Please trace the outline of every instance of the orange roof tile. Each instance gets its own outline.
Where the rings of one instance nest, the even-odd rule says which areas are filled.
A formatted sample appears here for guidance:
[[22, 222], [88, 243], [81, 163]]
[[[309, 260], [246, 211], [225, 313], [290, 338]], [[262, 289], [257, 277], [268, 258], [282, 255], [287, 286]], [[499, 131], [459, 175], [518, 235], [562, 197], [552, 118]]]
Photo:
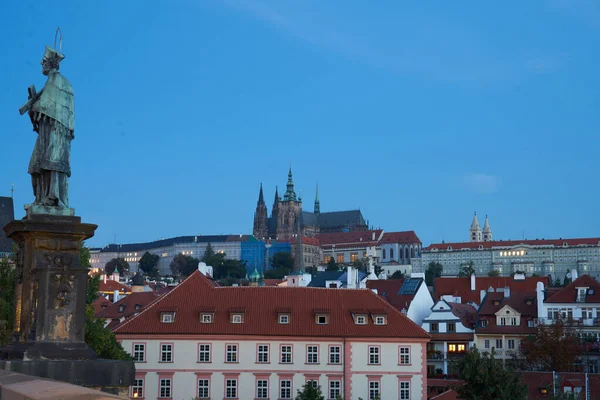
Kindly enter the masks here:
[[478, 249], [480, 245], [485, 249], [516, 246], [520, 245], [539, 246], [550, 247], [548, 246], [559, 247], [563, 247], [566, 242], [568, 246], [577, 246], [581, 245], [588, 246], [600, 246], [600, 238], [577, 238], [575, 239], [523, 240], [479, 242], [463, 242], [430, 244], [422, 251], [442, 250], [446, 250], [450, 247], [452, 250], [473, 249]]
[[107, 280], [105, 283], [102, 279], [102, 281], [100, 281], [99, 290], [101, 292], [114, 292], [115, 290], [119, 290], [119, 292], [131, 292], [131, 288], [116, 281], [112, 280]]
[[546, 297], [547, 295], [546, 303], [572, 303], [576, 302], [577, 294], [577, 287], [586, 287], [589, 289], [593, 289], [593, 293], [587, 292], [586, 299], [586, 303], [600, 303], [600, 283], [590, 276], [588, 275], [583, 275], [565, 287], [558, 290], [551, 294], [547, 292]]
[[381, 241], [380, 240], [380, 244], [395, 243], [422, 243], [414, 231], [402, 231], [400, 232], [385, 232]]
[[[215, 287], [197, 270], [169, 293], [160, 297], [139, 314], [122, 324], [115, 330], [115, 334], [204, 334], [302, 336], [355, 337], [386, 337], [413, 338], [426, 340], [431, 337], [421, 328], [370, 290], [364, 289], [346, 289], [259, 287]], [[383, 313], [387, 314], [387, 325], [375, 325], [371, 322], [366, 325], [355, 325], [350, 309], [364, 309], [376, 314]], [[230, 323], [230, 309], [245, 307], [244, 323], [238, 324]], [[160, 323], [160, 311], [177, 309], [174, 323]], [[325, 325], [315, 324], [315, 310], [326, 310], [329, 314], [329, 323]], [[208, 308], [214, 310], [214, 323], [204, 324], [200, 322], [200, 312]], [[290, 308], [290, 324], [279, 324], [277, 310]]]
[[545, 287], [549, 286], [549, 277], [527, 277], [523, 280], [516, 280], [512, 277], [476, 277], [475, 282], [475, 290], [471, 292], [470, 285], [470, 277], [461, 278], [453, 277], [442, 277], [435, 280], [435, 300], [439, 300], [442, 295], [449, 295], [461, 297], [461, 303], [473, 302], [477, 304], [481, 303], [480, 294], [480, 290], [488, 290], [489, 286], [495, 289], [509, 287], [512, 293], [530, 290], [536, 290], [537, 282], [543, 282]]
[[[103, 318], [108, 319], [128, 317], [136, 313], [138, 313], [146, 306], [156, 299], [158, 296], [155, 292], [149, 291], [151, 292], [144, 292], [132, 293], [107, 307], [95, 315], [99, 318]], [[118, 311], [122, 308], [124, 308], [122, 312]]]

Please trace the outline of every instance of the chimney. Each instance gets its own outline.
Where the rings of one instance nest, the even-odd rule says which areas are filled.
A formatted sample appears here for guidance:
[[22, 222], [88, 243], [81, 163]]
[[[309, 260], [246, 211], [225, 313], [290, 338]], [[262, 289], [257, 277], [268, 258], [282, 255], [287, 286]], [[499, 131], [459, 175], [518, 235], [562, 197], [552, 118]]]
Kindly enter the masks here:
[[480, 302], [482, 303], [487, 293], [486, 290], [481, 290], [480, 293]]
[[471, 274], [470, 279], [470, 287], [471, 291], [475, 291], [476, 289], [476, 281], [475, 274]]
[[540, 319], [544, 318], [544, 286], [543, 282], [537, 282], [536, 287], [537, 308], [538, 316]]
[[504, 288], [504, 297], [506, 298], [510, 298], [510, 286], [509, 288], [508, 286]]
[[354, 269], [350, 266], [348, 266], [347, 269], [347, 288], [356, 288], [355, 280], [357, 280], [354, 277]]
[[376, 240], [375, 239], [375, 233], [373, 230], [372, 235], [372, 241]]
[[104, 276], [104, 279], [103, 280], [105, 285], [107, 281], [107, 275], [106, 274], [102, 275]]
[[572, 269], [571, 272], [571, 280], [574, 281], [578, 278], [578, 273], [576, 269]]

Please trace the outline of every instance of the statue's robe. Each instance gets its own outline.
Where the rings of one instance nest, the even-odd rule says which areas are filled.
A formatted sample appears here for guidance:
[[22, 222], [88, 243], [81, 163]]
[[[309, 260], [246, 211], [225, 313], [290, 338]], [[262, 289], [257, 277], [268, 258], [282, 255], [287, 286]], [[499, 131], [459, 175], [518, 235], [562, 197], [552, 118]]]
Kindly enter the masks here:
[[48, 79], [38, 99], [32, 106], [30, 115], [34, 128], [38, 135], [29, 165], [28, 172], [31, 174], [35, 197], [35, 204], [64, 207], [68, 207], [68, 178], [71, 174], [70, 165], [70, 155], [71, 141], [74, 137], [74, 94], [69, 81], [56, 70], [52, 70], [48, 75]]

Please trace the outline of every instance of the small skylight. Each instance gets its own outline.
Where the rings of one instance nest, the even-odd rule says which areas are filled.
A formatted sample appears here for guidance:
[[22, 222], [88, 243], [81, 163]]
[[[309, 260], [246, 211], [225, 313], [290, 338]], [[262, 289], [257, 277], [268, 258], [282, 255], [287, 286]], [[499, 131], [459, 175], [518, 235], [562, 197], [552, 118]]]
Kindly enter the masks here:
[[279, 323], [282, 324], [289, 324], [289, 315], [287, 314], [280, 314], [279, 317]]
[[173, 312], [165, 312], [161, 313], [161, 322], [164, 323], [173, 323], [175, 318], [175, 313]]

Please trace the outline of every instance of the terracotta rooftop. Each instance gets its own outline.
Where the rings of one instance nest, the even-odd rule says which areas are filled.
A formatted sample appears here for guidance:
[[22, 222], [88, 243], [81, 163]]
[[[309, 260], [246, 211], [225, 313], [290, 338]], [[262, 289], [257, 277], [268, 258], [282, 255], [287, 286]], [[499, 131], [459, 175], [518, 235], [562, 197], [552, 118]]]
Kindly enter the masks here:
[[471, 304], [462, 304], [449, 302], [447, 303], [450, 307], [454, 315], [461, 319], [462, 324], [467, 327], [471, 329], [475, 327], [477, 315], [477, 309]]
[[275, 287], [279, 285], [279, 284], [283, 282], [281, 279], [264, 279], [265, 286], [270, 286]]
[[[375, 337], [398, 337], [422, 339], [426, 340], [431, 337], [421, 328], [370, 290], [364, 289], [343, 289], [260, 287], [216, 287], [197, 270], [169, 293], [160, 297], [139, 314], [120, 325], [115, 331], [116, 335], [133, 334], [202, 334], [282, 336]], [[387, 325], [374, 325], [369, 317], [368, 325], [355, 325], [350, 310], [362, 309], [373, 315], [387, 315]], [[243, 323], [230, 323], [231, 313], [244, 307]], [[278, 312], [283, 309], [289, 310], [290, 324], [278, 324]], [[160, 323], [161, 312], [175, 312], [174, 323]], [[214, 314], [213, 323], [201, 323], [200, 314], [208, 310]], [[319, 313], [327, 313], [329, 317], [328, 323], [321, 325], [316, 323], [314, 316]]]
[[385, 232], [381, 241], [380, 240], [380, 244], [395, 243], [422, 243], [414, 231], [402, 231], [400, 232]]
[[[320, 242], [318, 238], [314, 237], [310, 237], [304, 236], [302, 238], [302, 243], [305, 244], [315, 246], [320, 246]], [[296, 245], [296, 239], [292, 238], [293, 239], [283, 240], [279, 242], [284, 242], [289, 243], [292, 245]]]
[[557, 290], [553, 293], [547, 291], [545, 303], [575, 303], [577, 299], [577, 288], [585, 287], [588, 288], [585, 300], [586, 303], [600, 303], [600, 283], [590, 276], [588, 275], [583, 275], [565, 287]]
[[454, 390], [450, 389], [438, 395], [431, 397], [430, 400], [455, 400], [459, 399], [458, 396], [457, 392]]
[[149, 292], [142, 292], [132, 293], [128, 295], [99, 312], [96, 316], [99, 318], [110, 319], [114, 319], [127, 318], [137, 313], [141, 312], [142, 309], [153, 301], [159, 296], [150, 290]]
[[97, 299], [92, 302], [92, 305], [94, 309], [95, 314], [96, 314], [108, 307], [109, 307], [112, 303], [104, 297], [100, 295]]
[[366, 285], [368, 289], [377, 289], [377, 294], [386, 300], [397, 309], [401, 311], [404, 309], [407, 311], [421, 284], [425, 284], [421, 279], [414, 289], [414, 293], [410, 294], [401, 294], [401, 289], [406, 280], [404, 279], [389, 279], [385, 280], [367, 280]]
[[441, 250], [461, 250], [466, 249], [477, 250], [480, 246], [484, 249], [512, 247], [520, 245], [550, 247], [556, 247], [571, 246], [600, 246], [600, 238], [577, 238], [575, 239], [523, 240], [479, 242], [467, 242], [441, 243], [431, 244], [422, 250], [424, 251]]
[[338, 232], [328, 233], [321, 233], [315, 236], [317, 237], [323, 247], [330, 247], [334, 244], [336, 247], [343, 246], [355, 245], [366, 246], [373, 246], [377, 245], [384, 230], [368, 230], [366, 231]]
[[470, 290], [470, 277], [461, 278], [455, 277], [442, 277], [435, 280], [435, 300], [439, 300], [442, 295], [449, 295], [461, 297], [461, 303], [466, 303], [470, 301], [480, 305], [480, 290], [488, 290], [490, 286], [495, 289], [509, 287], [512, 293], [528, 290], [536, 290], [537, 282], [543, 282], [546, 288], [549, 284], [549, 277], [527, 277], [523, 280], [516, 280], [512, 277], [475, 277], [475, 291]]
[[[485, 327], [478, 326], [476, 329], [476, 334], [536, 334], [537, 328], [528, 326], [528, 321], [537, 318], [537, 304], [535, 291], [525, 291], [523, 292], [511, 292], [510, 297], [505, 297], [503, 292], [489, 292], [486, 296], [480, 307], [478, 316], [479, 320], [487, 320], [489, 324]], [[501, 326], [497, 325], [497, 318], [496, 313], [507, 305], [514, 310], [521, 314], [520, 319], [520, 324], [516, 326], [509, 325]]]
[[119, 292], [131, 292], [131, 288], [116, 281], [112, 280], [106, 280], [106, 282], [105, 283], [102, 279], [100, 282], [99, 289], [100, 292], [114, 292], [115, 290], [119, 290]]

